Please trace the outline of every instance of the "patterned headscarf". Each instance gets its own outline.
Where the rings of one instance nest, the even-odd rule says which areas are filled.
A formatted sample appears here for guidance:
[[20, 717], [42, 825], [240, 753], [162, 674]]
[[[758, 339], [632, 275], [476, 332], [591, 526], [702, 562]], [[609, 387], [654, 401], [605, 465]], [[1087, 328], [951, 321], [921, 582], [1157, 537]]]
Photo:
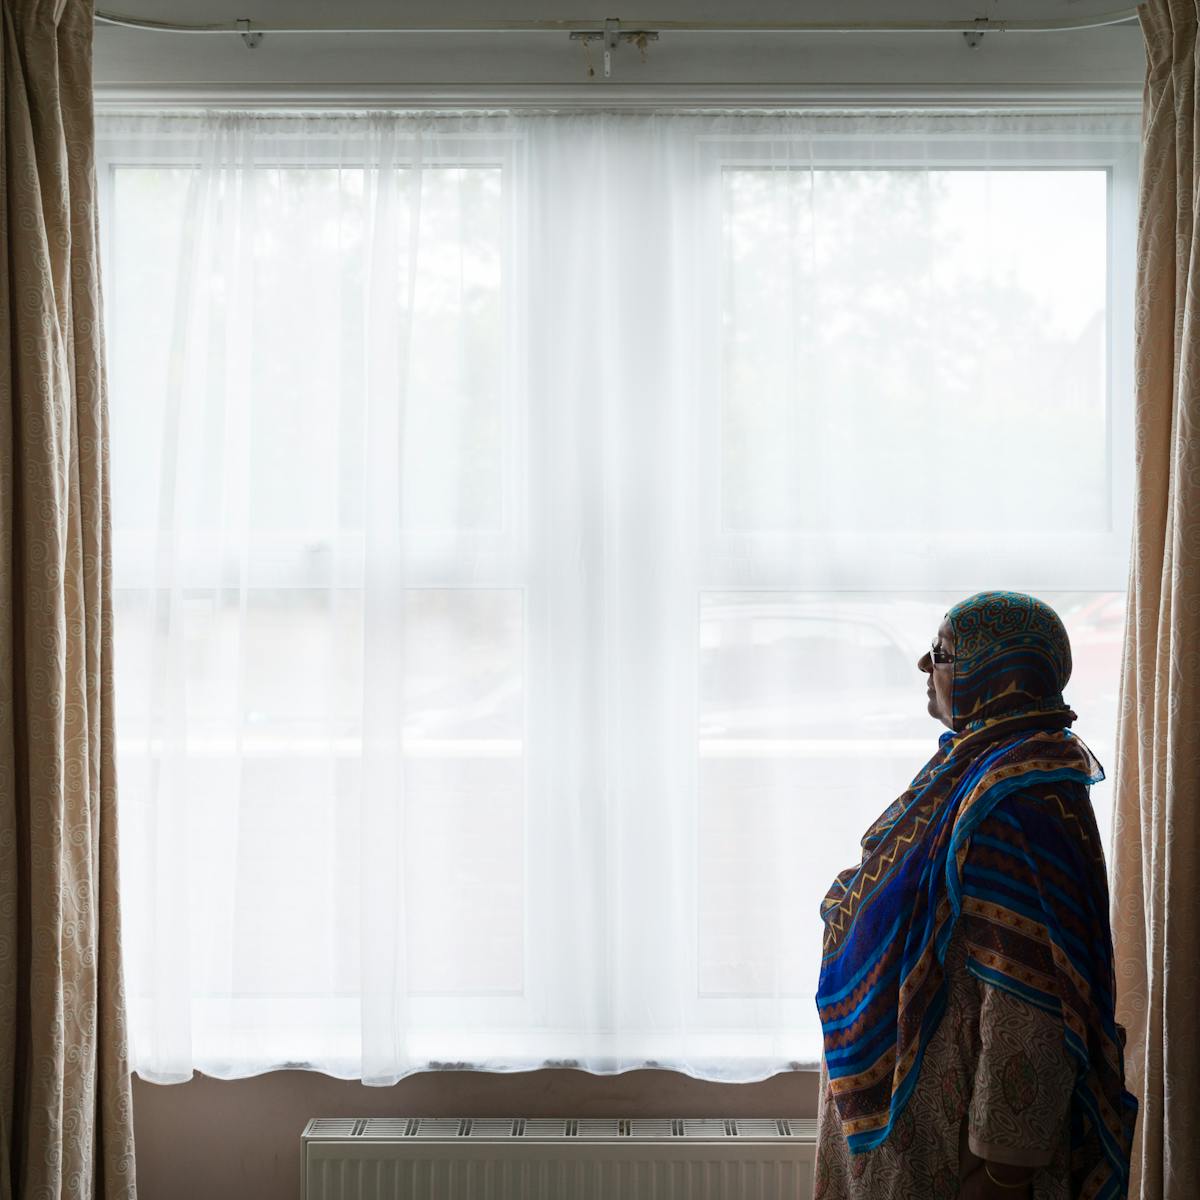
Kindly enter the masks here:
[[[968, 971], [1062, 1020], [1064, 1043], [1078, 1065], [1071, 1115], [1072, 1195], [1109, 1199], [1126, 1195], [1135, 1101], [1123, 1088], [1123, 1032], [1114, 1020], [1114, 984], [1103, 853], [1086, 788], [1104, 774], [1086, 746], [1066, 728], [1076, 718], [1061, 698], [1071, 667], [1068, 636], [1053, 609], [1028, 595], [988, 591], [957, 604], [947, 615], [954, 633], [953, 727], [907, 789], [865, 833], [861, 863], [839, 874], [823, 901], [824, 949], [817, 997], [832, 1095], [852, 1154], [884, 1143], [916, 1086], [924, 1053], [946, 1008], [945, 953], [957, 922], [965, 924]], [[987, 837], [973, 838], [986, 819]]]
[[984, 721], [1020, 713], [1067, 712], [1062, 693], [1071, 673], [1072, 663], [1068, 635], [1060, 618], [1050, 606], [1031, 596], [1010, 592], [981, 592], [953, 606], [946, 615], [954, 634], [954, 669], [951, 705], [952, 727], [957, 731], [979, 728]]

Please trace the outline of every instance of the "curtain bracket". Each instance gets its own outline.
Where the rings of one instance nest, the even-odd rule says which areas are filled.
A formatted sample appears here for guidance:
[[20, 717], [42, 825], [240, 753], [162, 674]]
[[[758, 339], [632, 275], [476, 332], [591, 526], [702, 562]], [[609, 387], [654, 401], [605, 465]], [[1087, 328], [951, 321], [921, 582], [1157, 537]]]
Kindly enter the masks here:
[[248, 19], [238, 19], [236, 23], [241, 35], [243, 41], [247, 48], [251, 50], [258, 48], [262, 41], [263, 35], [261, 31], [253, 31], [251, 28], [251, 21]]
[[659, 40], [659, 34], [655, 31], [638, 29], [621, 30], [619, 18], [606, 18], [602, 30], [590, 30], [570, 32], [569, 39], [582, 42], [585, 54], [589, 62], [589, 75], [593, 74], [590, 65], [589, 49], [593, 42], [601, 42], [603, 47], [603, 74], [606, 79], [612, 77], [612, 53], [623, 43], [634, 45], [640, 51], [642, 61], [645, 62], [646, 47], [650, 42]]
[[975, 18], [976, 29], [963, 31], [963, 35], [966, 45], [970, 49], [975, 49], [979, 47], [984, 37], [985, 27], [989, 27], [990, 23], [988, 18]]

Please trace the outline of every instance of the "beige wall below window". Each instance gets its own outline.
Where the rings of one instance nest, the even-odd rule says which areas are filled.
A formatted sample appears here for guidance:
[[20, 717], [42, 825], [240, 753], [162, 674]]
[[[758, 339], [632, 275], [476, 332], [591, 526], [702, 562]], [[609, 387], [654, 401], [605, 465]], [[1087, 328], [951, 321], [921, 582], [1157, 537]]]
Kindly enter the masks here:
[[200, 1076], [185, 1084], [161, 1086], [134, 1079], [133, 1091], [139, 1200], [296, 1200], [300, 1186], [300, 1134], [312, 1116], [650, 1116], [815, 1117], [817, 1077], [815, 1071], [780, 1074], [759, 1083], [733, 1085], [699, 1081], [675, 1072], [641, 1070], [603, 1077], [572, 1070], [548, 1070], [522, 1073], [444, 1072], [413, 1074], [391, 1088], [377, 1088], [303, 1071], [276, 1072], [242, 1080], [226, 1081]]

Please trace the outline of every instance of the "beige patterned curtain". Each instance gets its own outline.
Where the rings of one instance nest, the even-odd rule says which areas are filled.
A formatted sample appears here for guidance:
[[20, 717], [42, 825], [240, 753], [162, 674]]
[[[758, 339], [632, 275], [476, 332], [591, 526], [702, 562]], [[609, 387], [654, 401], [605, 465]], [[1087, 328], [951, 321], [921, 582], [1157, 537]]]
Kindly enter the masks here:
[[1136, 315], [1136, 428], [1137, 492], [1117, 769], [1113, 900], [1118, 979], [1118, 1019], [1128, 1028], [1127, 1074], [1141, 1105], [1134, 1148], [1134, 1179], [1130, 1194], [1152, 1200], [1190, 1200], [1200, 1192], [1200, 1044], [1196, 1030], [1200, 993], [1200, 246], [1194, 225], [1198, 197], [1196, 148], [1197, 6], [1195, 0], [1153, 0], [1139, 9], [1148, 53], [1140, 207]]
[[1, 0], [4, 20], [0, 48], [0, 235], [0, 783], [0, 1198], [131, 1197], [135, 1196], [129, 1079], [126, 1060], [117, 904], [108, 457], [100, 314], [91, 93], [92, 4], [78, 0]]

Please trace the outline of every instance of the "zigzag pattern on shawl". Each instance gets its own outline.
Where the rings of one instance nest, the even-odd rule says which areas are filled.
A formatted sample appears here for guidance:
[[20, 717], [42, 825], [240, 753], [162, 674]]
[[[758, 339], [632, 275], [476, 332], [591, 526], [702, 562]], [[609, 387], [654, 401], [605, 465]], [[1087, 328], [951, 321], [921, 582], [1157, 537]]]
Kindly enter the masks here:
[[[1062, 994], [1066, 1035], [1098, 1081], [1078, 1096], [1080, 1112], [1091, 1109], [1090, 1129], [1113, 1143], [1104, 1181], [1089, 1195], [1118, 1195], [1124, 1107], [1122, 1086], [1112, 1087], [1112, 1047], [1117, 1044], [1109, 983], [1094, 984], [1099, 941], [1107, 942], [1107, 926], [1093, 920], [1085, 932], [1055, 915], [1066, 907], [1054, 893], [1040, 897], [1049, 913], [1028, 902], [1019, 909], [987, 910], [990, 900], [975, 869], [962, 879], [972, 832], [1008, 794], [1050, 783], [1079, 787], [1103, 777], [1098, 764], [1079, 740], [1062, 728], [1031, 731], [1025, 720], [998, 721], [973, 736], [944, 735], [939, 751], [902, 795], [866, 833], [860, 865], [839, 875], [824, 902], [825, 942], [818, 1002], [832, 1092], [852, 1153], [869, 1149], [884, 1141], [916, 1084], [924, 1051], [946, 1005], [942, 964], [954, 924], [966, 907], [972, 921], [993, 931], [979, 943], [991, 956], [970, 968], [1057, 1013]], [[987, 854], [1008, 854], [1004, 870], [1028, 886], [1032, 867], [1014, 851], [1006, 852], [1004, 825]], [[1078, 1045], [1090, 1022], [1107, 1031], [1097, 1045]], [[1084, 947], [1076, 956], [1059, 950], [1071, 936]], [[1058, 817], [1058, 836], [1048, 844], [1071, 843]]]

